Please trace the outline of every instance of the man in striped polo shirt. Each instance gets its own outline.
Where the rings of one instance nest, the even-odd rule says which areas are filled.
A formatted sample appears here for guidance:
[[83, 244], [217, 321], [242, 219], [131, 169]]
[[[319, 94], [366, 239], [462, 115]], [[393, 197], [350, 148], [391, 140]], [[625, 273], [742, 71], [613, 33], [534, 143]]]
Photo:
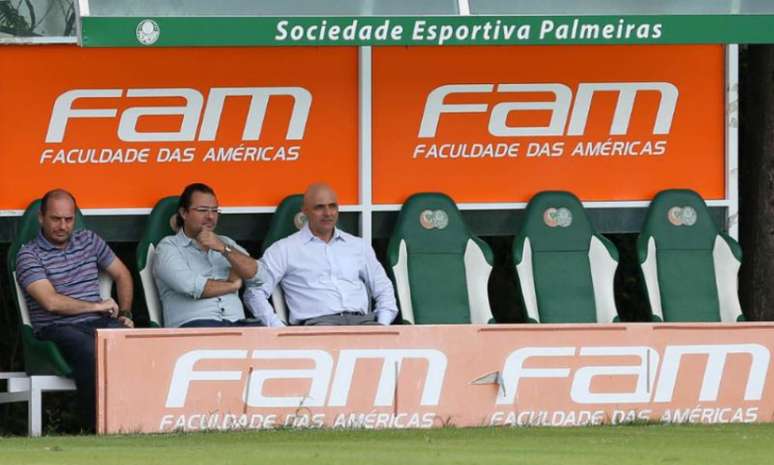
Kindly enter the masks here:
[[[95, 329], [132, 327], [131, 312], [133, 286], [130, 273], [105, 242], [92, 231], [74, 230], [76, 206], [75, 198], [67, 191], [57, 189], [46, 193], [42, 200], [38, 217], [41, 227], [37, 237], [23, 246], [17, 254], [17, 278], [27, 304], [34, 333], [39, 339], [54, 341], [72, 368], [84, 426], [92, 430], [95, 422]], [[116, 283], [118, 304], [112, 298], [102, 299], [99, 292], [99, 271], [105, 271]]]

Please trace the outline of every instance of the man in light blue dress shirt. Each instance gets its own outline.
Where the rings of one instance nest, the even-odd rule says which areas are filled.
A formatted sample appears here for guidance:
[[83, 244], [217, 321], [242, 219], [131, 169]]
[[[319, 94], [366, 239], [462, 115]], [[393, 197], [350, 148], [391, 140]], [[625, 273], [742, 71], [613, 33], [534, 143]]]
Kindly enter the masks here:
[[[277, 284], [281, 286], [289, 312], [289, 323], [296, 325], [389, 325], [395, 318], [398, 312], [393, 287], [371, 246], [362, 239], [337, 229], [338, 206], [336, 193], [327, 184], [312, 184], [305, 193], [302, 210], [308, 221], [301, 230], [275, 243], [266, 250], [261, 260], [263, 284], [249, 285], [244, 297], [246, 303], [258, 319], [268, 326], [281, 326], [285, 324], [277, 317], [268, 299]], [[371, 297], [375, 302], [373, 311], [369, 311]]]
[[152, 271], [162, 304], [165, 327], [261, 326], [260, 322], [246, 319], [243, 307], [238, 292], [244, 281], [252, 285], [260, 285], [259, 264], [231, 239], [214, 233], [218, 221], [219, 207], [213, 190], [207, 185], [198, 183], [187, 186], [181, 195], [176, 220], [179, 229], [176, 235], [165, 237], [159, 244], [154, 257]]

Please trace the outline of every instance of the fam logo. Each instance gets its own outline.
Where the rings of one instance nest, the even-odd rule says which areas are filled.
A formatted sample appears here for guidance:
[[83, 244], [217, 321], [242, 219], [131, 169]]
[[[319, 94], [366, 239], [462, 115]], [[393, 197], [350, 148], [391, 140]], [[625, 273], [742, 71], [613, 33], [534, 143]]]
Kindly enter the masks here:
[[[248, 407], [343, 407], [347, 405], [354, 378], [379, 377], [373, 402], [374, 407], [394, 405], [398, 377], [404, 360], [418, 360], [426, 363], [425, 380], [417, 380], [417, 386], [423, 386], [420, 402], [422, 406], [435, 406], [439, 403], [447, 366], [447, 357], [440, 351], [432, 349], [353, 349], [339, 351], [335, 363], [333, 354], [324, 350], [214, 350], [193, 350], [179, 357], [175, 365], [165, 404], [166, 408], [180, 408], [185, 406], [190, 386], [194, 382], [239, 382], [243, 384], [243, 400]], [[251, 369], [248, 374], [241, 370], [196, 370], [195, 364], [208, 360], [282, 360], [311, 362], [312, 368], [296, 369]], [[272, 380], [305, 379], [310, 380], [308, 396], [271, 396], [264, 393], [264, 385]], [[381, 361], [381, 370], [356, 369], [359, 360], [372, 360]]]
[[[580, 83], [575, 94], [569, 86], [560, 83], [500, 84], [459, 84], [443, 85], [432, 90], [427, 97], [418, 134], [418, 138], [432, 138], [436, 136], [442, 115], [454, 114], [489, 113], [489, 120], [487, 130], [493, 137], [579, 136], [585, 134], [594, 96], [601, 92], [618, 94], [609, 131], [610, 136], [627, 134], [635, 105], [636, 97], [643, 92], [654, 92], [659, 94], [659, 102], [652, 131], [655, 135], [669, 134], [679, 95], [678, 87], [668, 82], [619, 82], [615, 83]], [[508, 118], [513, 111], [550, 111], [550, 120], [546, 126], [508, 126]], [[447, 103], [446, 99], [451, 95], [496, 94], [504, 99], [516, 95], [532, 96], [526, 100], [504, 101], [491, 107], [486, 103]], [[534, 95], [552, 94], [553, 100], [535, 100]]]
[[[744, 370], [747, 374], [743, 397], [744, 401], [760, 401], [764, 392], [771, 357], [769, 349], [759, 344], [738, 344], [668, 345], [661, 352], [650, 346], [564, 346], [524, 347], [513, 351], [505, 357], [497, 382], [501, 386], [492, 397], [493, 406], [518, 404], [520, 388], [527, 382], [533, 387], [549, 384], [556, 390], [556, 379], [565, 379], [570, 385], [567, 392], [554, 392], [554, 396], [566, 396], [576, 404], [631, 404], [670, 403], [677, 399], [696, 399], [700, 402], [714, 402], [720, 398], [724, 378]], [[448, 361], [445, 353], [436, 349], [348, 349], [337, 351], [293, 349], [260, 350], [232, 349], [192, 350], [181, 355], [175, 363], [165, 402], [165, 408], [186, 408], [191, 385], [212, 384], [222, 388], [224, 383], [239, 383], [245, 406], [263, 408], [348, 407], [352, 385], [363, 386], [364, 381], [377, 384], [372, 406], [377, 407], [396, 406], [398, 378], [405, 360], [419, 361], [424, 367], [424, 374], [413, 381], [421, 406], [438, 406], [445, 386]], [[294, 379], [308, 380], [307, 395], [269, 395], [264, 390], [265, 384]], [[694, 376], [700, 383], [690, 383], [680, 390], [700, 388], [693, 395], [681, 391], [675, 396], [680, 371], [689, 369], [684, 360], [704, 357], [704, 371]], [[270, 368], [247, 367], [258, 360], [279, 362], [288, 361], [288, 365]], [[610, 363], [610, 357], [625, 359], [624, 363]], [[308, 368], [292, 368], [302, 360]], [[243, 363], [227, 368], [222, 367], [235, 361]], [[358, 364], [362, 360], [371, 360], [370, 364]], [[636, 380], [633, 385], [622, 380]], [[196, 367], [200, 364], [207, 365], [207, 369]]]
[[[243, 128], [242, 140], [247, 141], [259, 140], [271, 97], [292, 97], [293, 105], [285, 136], [287, 140], [299, 140], [303, 138], [312, 102], [312, 94], [304, 87], [216, 87], [209, 90], [206, 100], [199, 90], [188, 88], [74, 89], [60, 94], [54, 103], [46, 136], [45, 143], [60, 143], [64, 140], [68, 125], [73, 119], [118, 118], [117, 135], [120, 140], [128, 142], [212, 141], [216, 139], [226, 101], [231, 97], [248, 97], [250, 101]], [[181, 118], [179, 128], [173, 131], [149, 132], [137, 130], [140, 118], [164, 116]], [[118, 111], [135, 98], [163, 98], [164, 104], [148, 106], [131, 106]], [[178, 106], [167, 105], [170, 98], [184, 99], [185, 104]], [[105, 101], [106, 105], [95, 109], [95, 102]], [[74, 108], [76, 102], [82, 107]]]
[[[744, 393], [744, 401], [760, 401], [763, 394], [771, 356], [768, 348], [758, 344], [708, 344], [704, 345], [667, 345], [662, 354], [649, 346], [587, 347], [560, 346], [556, 347], [526, 347], [512, 352], [505, 361], [501, 376], [502, 381], [496, 403], [500, 405], [510, 405], [517, 401], [520, 384], [528, 380], [533, 383], [540, 383], [550, 379], [571, 379], [569, 398], [577, 404], [622, 404], [669, 403], [673, 401], [678, 383], [678, 374], [685, 358], [700, 356], [706, 357], [705, 371], [696, 377], [701, 380], [698, 402], [713, 402], [718, 400], [726, 366], [732, 364], [726, 360], [731, 355], [744, 356], [740, 361], [737, 357], [733, 363], [749, 367]], [[636, 379], [633, 390], [616, 392], [602, 387], [606, 381], [610, 383], [615, 379], [632, 378]], [[617, 357], [638, 360], [638, 363], [627, 365], [601, 365], [593, 363], [594, 358]], [[565, 360], [566, 366], [556, 365], [560, 360]], [[578, 359], [589, 362], [577, 365]], [[570, 366], [578, 367], [572, 371]]]

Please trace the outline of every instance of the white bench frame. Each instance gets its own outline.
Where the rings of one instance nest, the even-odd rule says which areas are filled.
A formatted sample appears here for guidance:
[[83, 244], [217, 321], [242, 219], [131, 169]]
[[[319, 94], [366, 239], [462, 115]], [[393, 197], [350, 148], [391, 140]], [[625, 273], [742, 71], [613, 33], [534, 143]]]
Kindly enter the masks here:
[[[0, 403], [28, 402], [28, 435], [35, 437], [40, 436], [42, 431], [42, 392], [71, 391], [77, 390], [73, 379], [55, 375], [29, 375], [25, 372], [0, 372], [0, 380], [7, 379], [7, 392], [0, 392]], [[14, 271], [12, 274], [16, 290], [17, 302], [23, 325], [31, 325], [27, 306]], [[113, 282], [111, 278], [102, 271], [99, 276], [100, 294], [104, 299], [110, 296]]]
[[35, 437], [40, 436], [42, 431], [42, 393], [54, 391], [74, 391], [76, 387], [74, 381], [68, 378], [50, 375], [28, 375], [24, 372], [5, 372], [0, 374], [0, 380], [7, 380], [7, 392], [0, 392], [0, 403], [27, 402], [28, 406], [28, 435]]

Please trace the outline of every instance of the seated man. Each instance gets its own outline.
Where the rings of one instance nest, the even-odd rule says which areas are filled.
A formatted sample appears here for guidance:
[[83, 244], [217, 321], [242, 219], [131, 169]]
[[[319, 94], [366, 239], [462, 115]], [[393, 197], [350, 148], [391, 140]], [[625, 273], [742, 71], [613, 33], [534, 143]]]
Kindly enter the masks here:
[[[93, 431], [95, 421], [95, 329], [132, 327], [131, 312], [133, 286], [130, 272], [100, 237], [88, 230], [75, 230], [76, 201], [69, 192], [57, 188], [45, 194], [40, 205], [39, 220], [41, 229], [36, 238], [23, 246], [17, 254], [17, 278], [27, 304], [34, 333], [39, 339], [53, 341], [73, 370], [84, 427]], [[117, 287], [118, 304], [111, 298], [101, 299], [99, 289], [99, 271], [105, 271], [114, 280]]]
[[[389, 325], [398, 314], [393, 287], [383, 268], [376, 258], [372, 247], [362, 239], [337, 229], [338, 207], [336, 193], [326, 184], [313, 184], [305, 192], [302, 210], [308, 220], [301, 230], [271, 245], [261, 259], [264, 281], [262, 285], [249, 287], [245, 294], [245, 301], [257, 318], [269, 326], [280, 326], [284, 324], [276, 315], [267, 299], [277, 284], [281, 285], [289, 312], [289, 323], [300, 325], [359, 325], [376, 324]], [[369, 313], [369, 294], [375, 299], [376, 303], [373, 313]]]
[[165, 327], [199, 327], [252, 326], [261, 325], [257, 321], [245, 319], [244, 310], [238, 292], [244, 280], [258, 286], [258, 263], [231, 239], [214, 233], [219, 213], [217, 200], [214, 191], [207, 185], [196, 183], [186, 187], [180, 197], [176, 220], [178, 231], [176, 235], [165, 237], [158, 245], [152, 267], [153, 274], [162, 304]]

